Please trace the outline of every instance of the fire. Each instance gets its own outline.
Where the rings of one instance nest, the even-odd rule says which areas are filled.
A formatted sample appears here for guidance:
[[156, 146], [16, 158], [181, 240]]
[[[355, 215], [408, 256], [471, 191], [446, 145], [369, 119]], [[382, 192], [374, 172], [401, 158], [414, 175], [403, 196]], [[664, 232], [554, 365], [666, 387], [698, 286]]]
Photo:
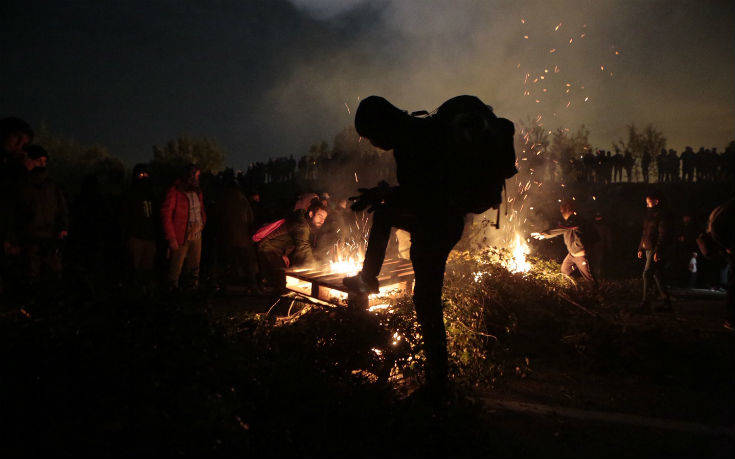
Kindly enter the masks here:
[[525, 273], [531, 270], [531, 264], [526, 260], [526, 256], [530, 253], [530, 249], [528, 245], [518, 232], [516, 233], [514, 239], [509, 248], [512, 255], [511, 259], [504, 263], [506, 269], [513, 273]]
[[362, 264], [357, 258], [337, 257], [337, 259], [333, 261], [330, 261], [329, 265], [331, 273], [335, 273], [344, 274], [348, 276], [356, 275], [362, 268]]

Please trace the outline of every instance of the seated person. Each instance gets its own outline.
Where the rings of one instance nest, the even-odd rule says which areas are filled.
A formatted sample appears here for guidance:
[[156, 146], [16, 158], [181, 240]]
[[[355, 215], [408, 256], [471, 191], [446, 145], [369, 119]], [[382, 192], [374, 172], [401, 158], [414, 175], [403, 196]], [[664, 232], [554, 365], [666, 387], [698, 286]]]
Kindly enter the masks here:
[[257, 243], [257, 253], [261, 271], [267, 290], [279, 293], [286, 288], [285, 269], [289, 267], [316, 265], [315, 248], [315, 237], [318, 230], [323, 224], [329, 213], [317, 198], [307, 208], [293, 211], [289, 217], [279, 226]]

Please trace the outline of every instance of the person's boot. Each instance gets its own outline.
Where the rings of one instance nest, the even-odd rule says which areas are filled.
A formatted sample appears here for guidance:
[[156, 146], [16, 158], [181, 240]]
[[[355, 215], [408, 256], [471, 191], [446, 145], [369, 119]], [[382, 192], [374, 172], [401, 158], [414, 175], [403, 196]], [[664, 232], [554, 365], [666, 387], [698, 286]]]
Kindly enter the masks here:
[[362, 276], [362, 272], [361, 272], [354, 276], [343, 278], [343, 285], [351, 291], [362, 294], [379, 293], [379, 286], [377, 278], [366, 279]]

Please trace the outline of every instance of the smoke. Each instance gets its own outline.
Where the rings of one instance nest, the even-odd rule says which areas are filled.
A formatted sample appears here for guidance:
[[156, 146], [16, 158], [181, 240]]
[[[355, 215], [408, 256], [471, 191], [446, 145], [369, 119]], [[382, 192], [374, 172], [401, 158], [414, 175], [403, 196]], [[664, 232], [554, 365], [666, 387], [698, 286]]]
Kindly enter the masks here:
[[[723, 145], [728, 142], [735, 119], [735, 90], [725, 81], [734, 75], [730, 65], [726, 71], [710, 73], [711, 86], [700, 83], [703, 69], [731, 57], [726, 45], [733, 34], [724, 20], [695, 6], [678, 1], [676, 9], [665, 1], [638, 2], [549, 0], [518, 3], [491, 1], [426, 2], [419, 0], [352, 1], [290, 0], [295, 6], [313, 17], [324, 35], [318, 47], [299, 47], [283, 66], [283, 70], [266, 97], [278, 116], [292, 128], [300, 142], [331, 141], [331, 136], [353, 120], [351, 115], [360, 97], [379, 93], [406, 110], [432, 109], [455, 94], [475, 94], [494, 107], [498, 114], [516, 121], [530, 116], [549, 128], [588, 126], [592, 144], [604, 148], [624, 135], [625, 125], [653, 123], [666, 133], [671, 147], [680, 148], [687, 144]], [[695, 37], [706, 52], [686, 42]], [[721, 123], [701, 114], [705, 111], [716, 114]], [[702, 67], [681, 67], [692, 60]], [[702, 33], [701, 24], [707, 24], [711, 33]]]

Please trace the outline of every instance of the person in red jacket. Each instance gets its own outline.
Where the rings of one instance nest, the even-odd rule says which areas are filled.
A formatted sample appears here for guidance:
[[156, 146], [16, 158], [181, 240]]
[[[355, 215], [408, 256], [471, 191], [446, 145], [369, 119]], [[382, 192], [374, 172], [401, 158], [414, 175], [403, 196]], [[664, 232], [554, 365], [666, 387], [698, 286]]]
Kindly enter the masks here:
[[199, 178], [202, 172], [195, 165], [191, 165], [186, 168], [183, 176], [175, 181], [168, 190], [162, 205], [161, 215], [164, 234], [169, 246], [170, 254], [170, 263], [168, 279], [171, 288], [178, 288], [179, 278], [185, 265], [187, 271], [191, 278], [191, 284], [194, 288], [198, 285], [199, 267], [201, 255], [202, 233], [206, 220], [203, 197], [199, 184]]

